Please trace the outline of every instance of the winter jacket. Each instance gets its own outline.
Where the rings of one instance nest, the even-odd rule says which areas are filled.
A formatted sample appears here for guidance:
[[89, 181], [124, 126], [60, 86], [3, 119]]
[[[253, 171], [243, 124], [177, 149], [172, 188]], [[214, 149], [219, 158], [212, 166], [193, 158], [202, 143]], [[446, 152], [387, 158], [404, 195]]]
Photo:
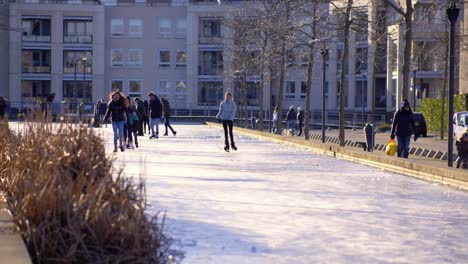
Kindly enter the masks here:
[[163, 110], [163, 116], [166, 118], [170, 118], [171, 114], [171, 110], [169, 102], [165, 99], [163, 99], [162, 101], [161, 99]]
[[112, 122], [116, 122], [127, 121], [128, 118], [127, 111], [126, 107], [123, 101], [118, 102], [114, 102], [113, 99], [109, 104], [107, 108], [107, 111], [104, 120], [108, 120], [109, 116], [111, 116], [112, 120]]
[[304, 111], [299, 111], [297, 114], [297, 121], [299, 124], [303, 124], [304, 120]]
[[296, 113], [294, 109], [293, 108], [291, 109], [287, 112], [286, 119], [287, 120], [289, 121], [296, 120]]
[[139, 118], [136, 112], [134, 111], [130, 113], [129, 114], [129, 127], [131, 127], [133, 131], [138, 131], [139, 125]]
[[146, 113], [144, 103], [142, 101], [138, 101], [136, 108], [136, 112], [138, 116], [140, 119], [146, 116]]
[[149, 101], [149, 114], [151, 119], [161, 118], [162, 116], [162, 105], [160, 100], [155, 94], [155, 99]]
[[403, 137], [410, 136], [416, 131], [412, 111], [401, 108], [401, 109], [397, 111], [394, 115], [391, 133], [391, 135], [394, 135]]
[[219, 111], [216, 117], [218, 119], [225, 120], [229, 120], [233, 121], [235, 117], [237, 109], [237, 106], [235, 102], [231, 100], [229, 101], [222, 101], [220, 105]]

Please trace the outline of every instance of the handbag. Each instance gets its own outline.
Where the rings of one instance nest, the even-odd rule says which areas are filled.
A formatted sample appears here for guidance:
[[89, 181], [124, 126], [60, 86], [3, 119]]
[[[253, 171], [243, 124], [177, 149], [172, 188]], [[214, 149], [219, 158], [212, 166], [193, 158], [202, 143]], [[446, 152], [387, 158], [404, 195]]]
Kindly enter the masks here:
[[390, 139], [387, 144], [385, 150], [386, 155], [392, 156], [396, 153], [397, 147], [394, 140], [392, 139]]

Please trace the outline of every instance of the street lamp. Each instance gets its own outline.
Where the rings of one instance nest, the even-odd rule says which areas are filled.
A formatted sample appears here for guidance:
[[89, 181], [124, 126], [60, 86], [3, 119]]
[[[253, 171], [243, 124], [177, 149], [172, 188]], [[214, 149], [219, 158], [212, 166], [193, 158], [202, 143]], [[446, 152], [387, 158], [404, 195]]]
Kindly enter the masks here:
[[450, 22], [450, 28], [449, 51], [449, 83], [448, 106], [448, 166], [453, 168], [453, 123], [452, 118], [454, 110], [453, 111], [454, 91], [454, 77], [455, 55], [455, 28], [460, 9], [456, 7], [456, 3], [452, 0], [450, 4], [446, 10], [447, 16]]
[[[362, 127], [364, 127], [364, 120], [365, 102], [365, 95], [364, 91], [365, 87], [364, 81], [368, 78], [365, 78], [367, 74], [367, 71], [363, 70], [364, 71], [361, 71], [362, 78], [361, 85], [361, 103], [362, 107], [361, 118]], [[366, 81], [366, 85], [367, 85], [367, 81]], [[366, 90], [367, 92], [367, 89]]]
[[86, 97], [85, 79], [87, 61], [88, 59], [87, 57], [83, 57], [81, 60], [83, 65], [83, 79], [82, 88], [83, 96], [82, 100], [83, 102]]
[[323, 47], [320, 51], [320, 52], [322, 56], [322, 129], [321, 127], [322, 133], [322, 143], [325, 143], [325, 113], [326, 103], [325, 99], [326, 73], [326, 60], [328, 53], [328, 49]]

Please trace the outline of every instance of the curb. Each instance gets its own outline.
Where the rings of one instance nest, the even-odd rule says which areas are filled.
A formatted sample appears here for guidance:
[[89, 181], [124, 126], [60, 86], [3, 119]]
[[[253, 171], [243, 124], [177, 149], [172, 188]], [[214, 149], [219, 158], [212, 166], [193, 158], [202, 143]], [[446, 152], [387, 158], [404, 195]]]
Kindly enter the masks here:
[[0, 191], [0, 254], [2, 263], [19, 264], [28, 264], [32, 263], [32, 262], [26, 247], [22, 238], [18, 232], [12, 216], [9, 210], [3, 193]]
[[[279, 143], [305, 148], [309, 151], [319, 154], [356, 162], [388, 171], [402, 174], [431, 182], [434, 182], [458, 188], [463, 190], [468, 191], [468, 172], [463, 171], [452, 168], [442, 168], [418, 163], [411, 160], [394, 157], [378, 155], [371, 152], [365, 152], [353, 150], [349, 148], [326, 144], [319, 143], [312, 141], [307, 141], [259, 131], [236, 127], [236, 132]], [[213, 122], [204, 123], [209, 126], [221, 128], [221, 125]], [[424, 150], [418, 149], [422, 152]]]

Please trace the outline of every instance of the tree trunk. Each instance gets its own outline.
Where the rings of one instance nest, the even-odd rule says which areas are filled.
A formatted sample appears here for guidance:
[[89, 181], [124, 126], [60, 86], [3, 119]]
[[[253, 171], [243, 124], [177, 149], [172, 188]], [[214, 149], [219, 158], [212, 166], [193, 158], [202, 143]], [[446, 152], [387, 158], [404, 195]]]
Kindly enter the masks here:
[[[439, 137], [442, 141], [444, 138], [444, 131], [445, 126], [444, 122], [445, 114], [445, 100], [447, 92], [448, 71], [449, 63], [449, 27], [448, 29], [449, 25], [447, 22], [446, 27], [446, 37], [447, 41], [444, 43], [446, 43], [445, 58], [444, 81], [443, 90], [441, 95], [442, 99], [441, 104], [440, 133]], [[448, 122], [452, 122], [449, 119]]]
[[[406, 0], [406, 4], [407, 6], [404, 18], [405, 22], [405, 29], [404, 40], [405, 44], [404, 48], [402, 73], [403, 75], [403, 85], [401, 93], [401, 97], [397, 95], [397, 97], [403, 99], [405, 98], [409, 100], [410, 75], [411, 69], [411, 61], [412, 39], [412, 27], [413, 23], [412, 18], [413, 13], [412, 0]], [[397, 99], [398, 104], [403, 101]], [[397, 109], [399, 106], [397, 103]]]
[[[280, 54], [281, 58], [280, 67], [280, 77], [278, 100], [278, 115], [277, 134], [281, 134], [282, 132], [282, 120], [283, 104], [284, 96], [285, 74], [285, 60], [286, 42], [287, 36], [282, 36], [281, 50]], [[290, 14], [290, 10], [289, 1], [288, 1], [284, 4], [286, 5], [285, 24], [289, 24]], [[289, 32], [285, 33], [288, 34]]]
[[[311, 98], [311, 84], [313, 76], [314, 55], [315, 53], [315, 42], [312, 42], [309, 47], [309, 59], [307, 69], [306, 91], [305, 116], [304, 114], [305, 120], [305, 125], [304, 129], [305, 139], [309, 141], [309, 133], [311, 114], [310, 104]], [[313, 20], [312, 25], [312, 40], [315, 40], [317, 36], [317, 25], [318, 21], [317, 16], [318, 2], [313, 2], [312, 16]], [[324, 100], [326, 98], [321, 98]]]
[[342, 61], [341, 69], [340, 84], [339, 119], [339, 142], [340, 146], [345, 146], [345, 132], [344, 127], [345, 123], [344, 114], [346, 86], [346, 68], [348, 56], [349, 36], [350, 25], [351, 23], [350, 18], [350, 14], [353, 3], [353, 0], [348, 0], [345, 17], [344, 40], [343, 54]]

